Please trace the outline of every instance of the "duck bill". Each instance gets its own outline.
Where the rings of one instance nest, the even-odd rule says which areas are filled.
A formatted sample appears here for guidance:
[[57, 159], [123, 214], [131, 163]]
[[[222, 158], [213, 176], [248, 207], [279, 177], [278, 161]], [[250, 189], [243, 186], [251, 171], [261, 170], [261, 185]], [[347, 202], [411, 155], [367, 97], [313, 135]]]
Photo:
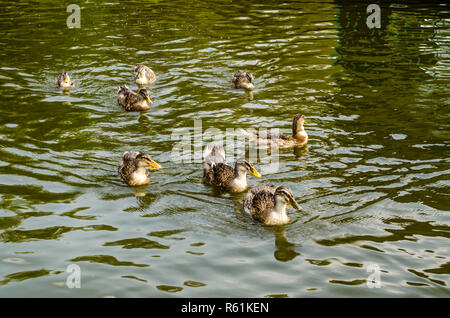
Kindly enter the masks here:
[[305, 120], [304, 119], [304, 124], [308, 124], [309, 123]]
[[251, 168], [249, 171], [251, 174], [257, 177], [261, 177], [261, 175], [255, 168]]
[[146, 103], [152, 104], [152, 102], [148, 96], [144, 99], [148, 102]]
[[69, 78], [66, 74], [64, 77], [64, 83], [68, 83], [69, 82]]
[[301, 211], [302, 209], [295, 200], [294, 198], [290, 198], [290, 202], [291, 206], [297, 210]]
[[151, 160], [148, 162], [151, 167], [159, 169], [160, 168], [162, 168], [161, 165], [160, 165], [156, 162], [152, 160]]

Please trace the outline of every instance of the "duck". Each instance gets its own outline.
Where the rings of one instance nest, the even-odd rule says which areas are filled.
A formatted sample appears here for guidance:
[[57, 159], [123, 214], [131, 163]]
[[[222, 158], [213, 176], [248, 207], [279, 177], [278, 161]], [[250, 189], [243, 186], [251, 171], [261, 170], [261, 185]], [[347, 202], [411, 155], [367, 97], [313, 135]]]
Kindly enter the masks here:
[[203, 182], [215, 186], [223, 191], [235, 193], [242, 192], [248, 189], [247, 178], [247, 172], [248, 172], [257, 177], [262, 177], [249, 160], [243, 159], [238, 159], [235, 164], [234, 168], [225, 162], [225, 152], [222, 145], [212, 144], [208, 144], [205, 149], [204, 153], [203, 174]]
[[308, 135], [305, 130], [303, 125], [307, 123], [303, 114], [298, 114], [293, 118], [292, 127], [293, 131], [292, 136], [287, 135], [280, 133], [275, 133], [259, 132], [254, 129], [241, 129], [241, 131], [245, 136], [248, 139], [254, 143], [259, 146], [271, 147], [280, 148], [297, 147], [301, 147], [306, 145], [308, 141]]
[[148, 67], [144, 65], [140, 64], [133, 66], [135, 74], [135, 83], [140, 86], [143, 86], [148, 85], [156, 81], [156, 76], [152, 70]]
[[253, 82], [254, 78], [252, 73], [243, 71], [236, 71], [233, 76], [232, 81], [233, 85], [234, 83], [235, 88], [242, 88], [248, 90], [253, 90], [255, 86]]
[[74, 87], [74, 83], [70, 78], [68, 74], [68, 73], [63, 71], [58, 77], [56, 83], [58, 87], [63, 88], [69, 88]]
[[159, 164], [153, 160], [149, 154], [143, 152], [131, 151], [126, 151], [123, 155], [120, 164], [119, 162], [118, 173], [119, 175], [126, 184], [133, 186], [148, 184], [150, 180], [149, 177], [148, 167], [161, 168]]
[[250, 215], [255, 220], [267, 225], [284, 225], [289, 223], [290, 219], [286, 212], [286, 206], [289, 205], [298, 210], [302, 210], [301, 208], [295, 200], [292, 191], [287, 186], [278, 186], [270, 184], [268, 185], [262, 184], [251, 189], [246, 195], [243, 200], [244, 211]]
[[132, 91], [127, 85], [123, 85], [118, 87], [118, 103], [127, 111], [145, 111], [151, 108], [148, 104], [152, 104], [152, 101], [150, 100], [149, 93], [146, 89], [143, 88], [139, 90], [137, 94]]

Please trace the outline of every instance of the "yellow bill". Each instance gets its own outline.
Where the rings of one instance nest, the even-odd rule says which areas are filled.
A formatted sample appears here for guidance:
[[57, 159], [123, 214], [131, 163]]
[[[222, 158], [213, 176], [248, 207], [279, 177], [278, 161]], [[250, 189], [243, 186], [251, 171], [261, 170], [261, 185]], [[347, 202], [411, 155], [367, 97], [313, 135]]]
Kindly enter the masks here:
[[161, 165], [160, 165], [156, 162], [154, 160], [150, 160], [149, 162], [148, 160], [149, 165], [154, 168], [162, 168]]
[[255, 168], [251, 168], [249, 171], [251, 174], [257, 177], [261, 177], [261, 175]]

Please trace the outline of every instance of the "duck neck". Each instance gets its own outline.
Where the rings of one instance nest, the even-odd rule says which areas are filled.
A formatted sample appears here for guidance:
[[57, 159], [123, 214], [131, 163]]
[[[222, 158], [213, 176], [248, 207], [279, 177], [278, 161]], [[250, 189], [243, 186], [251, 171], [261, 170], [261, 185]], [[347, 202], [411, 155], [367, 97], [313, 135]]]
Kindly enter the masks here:
[[293, 136], [296, 137], [299, 135], [304, 134], [305, 132], [303, 125], [303, 123], [299, 120], [293, 128]]
[[139, 94], [138, 105], [143, 106], [148, 106], [146, 99], [140, 95]]
[[242, 187], [246, 188], [247, 186], [247, 171], [245, 170], [239, 169], [239, 166], [237, 165], [235, 166], [235, 170], [234, 177], [235, 175], [234, 182], [236, 184], [237, 184]]
[[303, 123], [299, 122], [298, 122], [296, 126], [293, 130], [293, 137], [297, 139], [298, 140], [303, 141], [307, 140], [308, 136], [305, 130], [304, 131]]
[[271, 214], [275, 217], [280, 221], [284, 222], [285, 220], [289, 220], [289, 219], [286, 212], [286, 202], [281, 198], [277, 196], [276, 198], [275, 196], [275, 202], [273, 210], [272, 209]]
[[147, 168], [144, 166], [139, 166], [136, 162], [135, 165], [135, 169], [134, 173], [138, 174], [139, 175], [147, 175], [148, 173]]

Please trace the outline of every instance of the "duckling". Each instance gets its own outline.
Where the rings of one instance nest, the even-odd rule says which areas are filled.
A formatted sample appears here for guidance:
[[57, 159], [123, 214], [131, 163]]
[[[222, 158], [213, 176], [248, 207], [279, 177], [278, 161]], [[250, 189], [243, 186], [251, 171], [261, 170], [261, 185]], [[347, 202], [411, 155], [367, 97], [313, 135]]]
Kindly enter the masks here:
[[58, 87], [63, 88], [69, 88], [74, 87], [74, 83], [70, 78], [68, 74], [68, 73], [63, 71], [58, 77], [56, 83]]
[[232, 81], [233, 85], [234, 83], [235, 88], [243, 88], [247, 90], [253, 90], [255, 86], [254, 87], [253, 80], [254, 78], [252, 74], [253, 73], [241, 71], [236, 71], [233, 76]]
[[294, 117], [292, 126], [293, 130], [293, 135], [289, 136], [281, 133], [271, 133], [259, 132], [253, 129], [241, 130], [241, 131], [248, 139], [252, 141], [256, 144], [260, 146], [285, 148], [290, 147], [298, 147], [306, 145], [308, 141], [308, 135], [304, 129], [304, 123], [307, 123], [304, 118], [303, 114], [298, 114]]
[[287, 186], [264, 185], [259, 185], [247, 193], [243, 201], [244, 211], [251, 215], [252, 218], [266, 225], [281, 225], [289, 223], [291, 219], [287, 216], [286, 209], [286, 205], [288, 204], [298, 210], [302, 210], [295, 200], [291, 190]]
[[219, 188], [224, 191], [237, 193], [245, 190], [248, 188], [247, 179], [247, 171], [257, 177], [262, 177], [249, 161], [242, 159], [237, 160], [234, 168], [231, 166], [225, 163], [225, 152], [222, 145], [208, 144], [204, 152], [203, 175], [203, 181], [208, 184], [212, 185]]
[[139, 65], [133, 66], [135, 73], [135, 83], [141, 86], [148, 85], [152, 83], [156, 80], [156, 77], [153, 71], [148, 67], [144, 65], [138, 64]]
[[122, 159], [119, 165], [118, 172], [123, 181], [129, 185], [133, 186], [140, 185], [148, 184], [150, 180], [149, 177], [149, 173], [146, 167], [161, 168], [161, 166], [152, 159], [149, 154], [141, 152], [130, 151], [126, 151], [123, 155]]
[[151, 108], [148, 104], [152, 104], [152, 101], [150, 100], [148, 91], [145, 89], [140, 89], [138, 94], [134, 93], [127, 85], [123, 85], [118, 87], [118, 103], [127, 111], [145, 111]]

